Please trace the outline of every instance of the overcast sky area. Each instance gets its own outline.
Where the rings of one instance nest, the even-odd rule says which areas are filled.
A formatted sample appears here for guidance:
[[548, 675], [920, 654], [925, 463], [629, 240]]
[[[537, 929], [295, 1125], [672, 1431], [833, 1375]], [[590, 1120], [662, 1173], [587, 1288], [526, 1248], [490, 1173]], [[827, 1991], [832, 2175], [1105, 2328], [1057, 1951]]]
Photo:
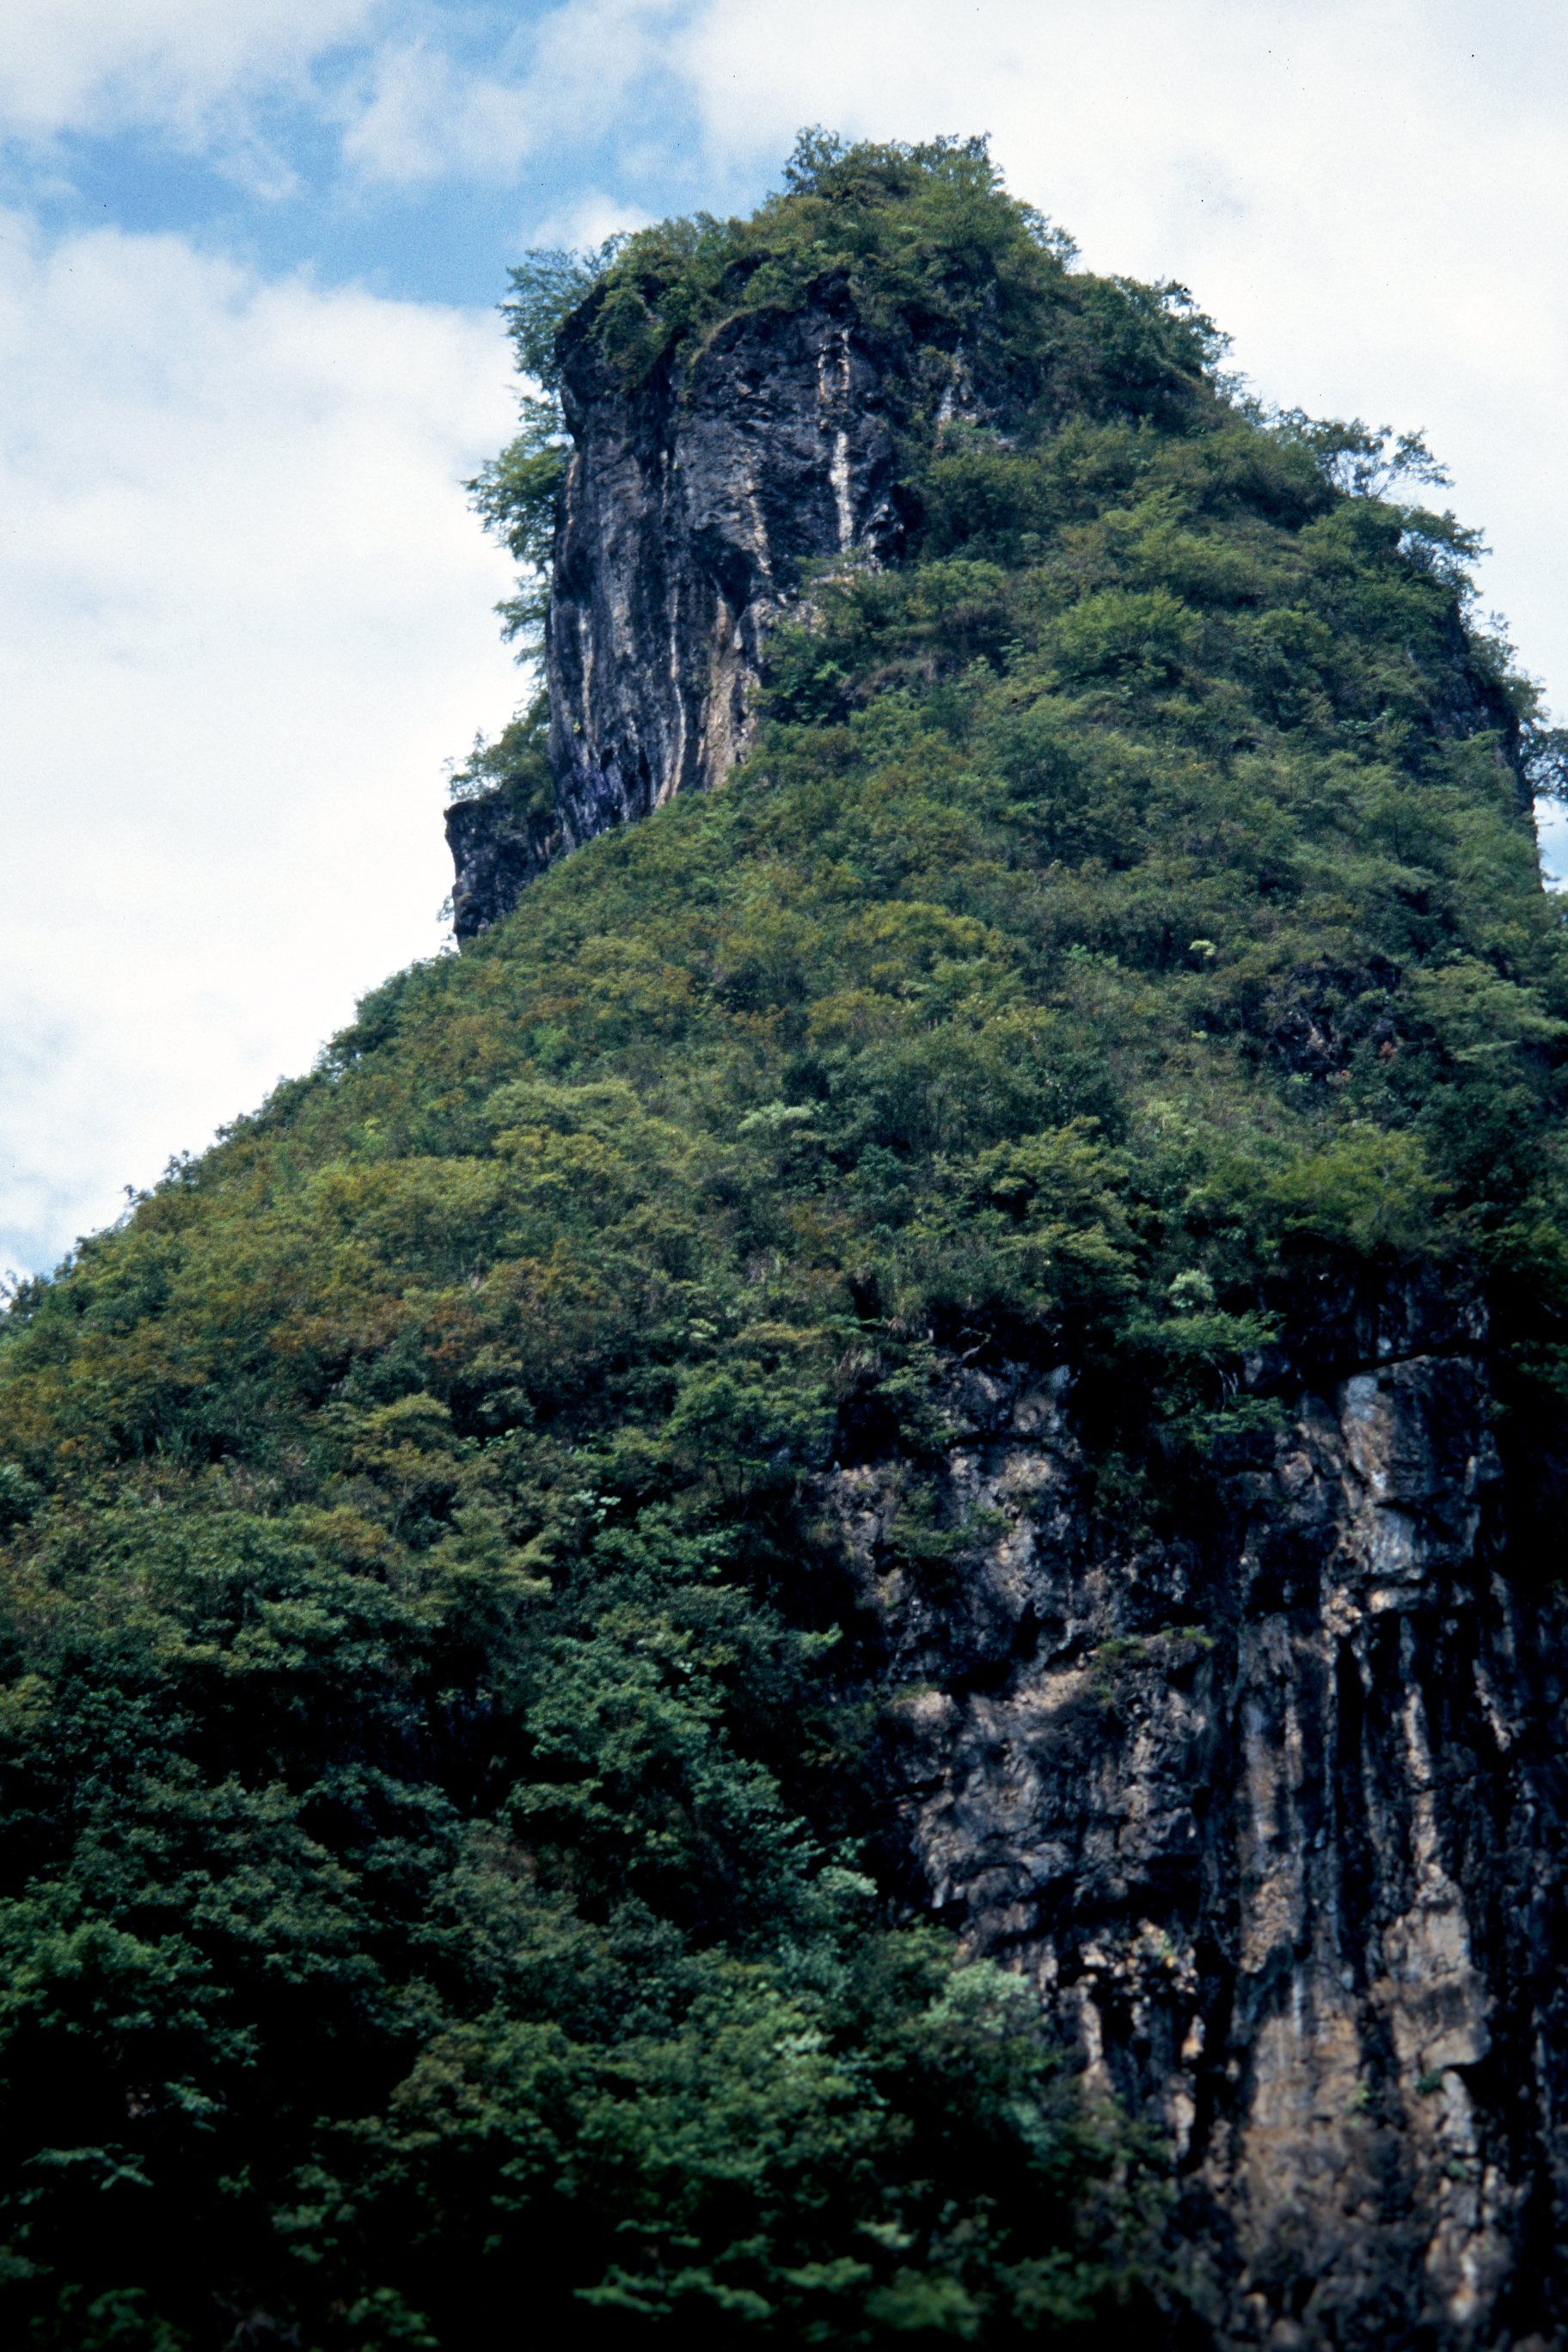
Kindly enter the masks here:
[[[461, 482], [511, 434], [514, 387], [495, 306], [523, 248], [583, 243], [676, 211], [745, 212], [773, 185], [800, 125], [907, 140], [987, 130], [1011, 186], [1078, 237], [1084, 268], [1184, 281], [1234, 338], [1233, 363], [1279, 404], [1423, 429], [1455, 478], [1439, 499], [1489, 538], [1480, 589], [1559, 717], [1568, 717], [1568, 440], [1560, 425], [1568, 342], [1568, 21], [1560, 6], [1324, 0], [584, 0], [492, 7], [346, 0], [8, 0], [0, 31], [0, 635], [5, 912], [0, 936], [0, 1267], [43, 1272], [184, 1151], [299, 1070], [387, 972], [442, 950], [444, 763], [507, 719], [521, 688], [491, 613], [509, 570], [468, 512]], [[1568, 862], [1557, 818], [1542, 828], [1549, 868]]]

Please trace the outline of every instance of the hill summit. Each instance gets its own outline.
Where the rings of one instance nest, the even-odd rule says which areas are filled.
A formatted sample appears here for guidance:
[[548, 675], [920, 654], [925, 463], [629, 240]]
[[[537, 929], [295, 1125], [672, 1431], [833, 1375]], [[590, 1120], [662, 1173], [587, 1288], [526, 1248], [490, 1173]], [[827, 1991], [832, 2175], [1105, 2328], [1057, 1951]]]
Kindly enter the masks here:
[[528, 390], [521, 435], [472, 487], [523, 567], [509, 621], [542, 661], [543, 695], [462, 771], [449, 823], [463, 950], [374, 991], [320, 1064], [13, 1304], [0, 1340], [5, 2147], [0, 2158], [0, 2306], [40, 2346], [458, 2347], [564, 2330], [592, 2345], [1104, 2337], [1180, 2347], [1546, 2347], [1563, 2305], [1563, 1614], [1556, 1530], [1568, 1478], [1563, 916], [1542, 887], [1530, 807], [1562, 752], [1468, 595], [1475, 536], [1417, 498], [1442, 478], [1419, 437], [1248, 404], [1185, 289], [1092, 276], [970, 141], [854, 148], [812, 132], [751, 220], [668, 222], [589, 257], [530, 256], [508, 311]]

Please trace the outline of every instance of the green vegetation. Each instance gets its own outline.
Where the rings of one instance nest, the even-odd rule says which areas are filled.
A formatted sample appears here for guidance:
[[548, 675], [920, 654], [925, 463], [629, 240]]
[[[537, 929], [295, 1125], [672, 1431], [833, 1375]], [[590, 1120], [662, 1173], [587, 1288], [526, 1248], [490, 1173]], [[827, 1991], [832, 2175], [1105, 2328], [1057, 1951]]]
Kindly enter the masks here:
[[520, 435], [468, 484], [475, 508], [523, 568], [517, 594], [498, 608], [524, 656], [537, 648], [548, 604], [550, 551], [568, 440], [562, 393], [563, 348], [584, 341], [631, 393], [658, 379], [683, 389], [691, 363], [730, 319], [795, 309], [827, 287], [844, 294], [886, 359], [885, 389], [911, 477], [925, 474], [955, 387], [952, 354], [960, 350], [970, 371], [1005, 380], [1012, 399], [1041, 420], [1078, 414], [1158, 415], [1183, 403], [1195, 375], [1224, 349], [1224, 340], [1182, 287], [1069, 276], [1073, 241], [1036, 211], [1006, 196], [981, 140], [853, 147], [818, 131], [804, 133], [785, 173], [786, 188], [743, 222], [700, 215], [609, 240], [591, 257], [535, 250], [511, 274], [511, 298], [502, 308], [524, 382]]
[[[896, 1456], [910, 1476], [905, 1563], [952, 1577], [943, 1350], [1071, 1360], [1099, 1483], [1099, 1541], [1203, 1525], [1215, 1471], [1270, 1444], [1269, 1339], [1302, 1284], [1428, 1259], [1489, 1291], [1503, 1445], [1526, 1453], [1561, 1423], [1567, 1288], [1562, 1108], [1568, 971], [1515, 776], [1533, 748], [1531, 695], [1467, 614], [1462, 530], [1391, 496], [1389, 436], [1253, 415], [1205, 373], [1216, 346], [1175, 293], [1083, 278], [972, 146], [854, 151], [812, 142], [754, 224], [669, 226], [628, 241], [573, 320], [640, 381], [742, 302], [791, 304], [821, 271], [843, 272], [907, 369], [908, 561], [826, 572], [777, 645], [766, 728], [730, 787], [591, 844], [537, 884], [512, 922], [374, 992], [321, 1064], [14, 1303], [0, 1340], [0, 2242], [9, 2340], [58, 2347], [206, 2346], [259, 2313], [310, 2347], [728, 2336], [847, 2345], [923, 2332], [1000, 2344], [1081, 2324], [1135, 2283], [1160, 2200], [1157, 2158], [1116, 2116], [1081, 2105], [1014, 1981], [911, 1919], [878, 1828], [879, 1660], [811, 1484], [831, 1461]], [[1005, 430], [943, 423], [921, 394], [958, 313], [984, 321], [1014, 395]], [[536, 720], [474, 758], [472, 779], [541, 790]], [[492, 474], [491, 518], [538, 551], [539, 477]]]

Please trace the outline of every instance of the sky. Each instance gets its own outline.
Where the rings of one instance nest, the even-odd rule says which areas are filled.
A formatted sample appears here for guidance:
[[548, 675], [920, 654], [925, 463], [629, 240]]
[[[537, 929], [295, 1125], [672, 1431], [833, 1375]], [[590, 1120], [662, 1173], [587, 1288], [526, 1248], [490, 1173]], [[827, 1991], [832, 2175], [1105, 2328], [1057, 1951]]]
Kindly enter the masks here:
[[[446, 951], [445, 765], [506, 720], [523, 689], [492, 615], [509, 569], [468, 510], [463, 483], [511, 434], [515, 385], [495, 305], [526, 247], [582, 245], [676, 211], [745, 212], [772, 187], [803, 124], [879, 139], [987, 131], [1012, 188], [1073, 233], [1086, 268], [1183, 281], [1234, 339], [1231, 362], [1280, 405], [1423, 429], [1454, 478], [1444, 498], [1488, 539], [1480, 587], [1557, 717], [1568, 719], [1568, 443], [1558, 420], [1568, 352], [1568, 15], [1531, 0], [564, 0], [558, 6], [346, 0], [6, 0], [0, 58], [0, 1268], [46, 1272], [184, 1153], [300, 1069], [390, 971]], [[1555, 815], [1542, 827], [1547, 869], [1568, 868], [1568, 833]]]

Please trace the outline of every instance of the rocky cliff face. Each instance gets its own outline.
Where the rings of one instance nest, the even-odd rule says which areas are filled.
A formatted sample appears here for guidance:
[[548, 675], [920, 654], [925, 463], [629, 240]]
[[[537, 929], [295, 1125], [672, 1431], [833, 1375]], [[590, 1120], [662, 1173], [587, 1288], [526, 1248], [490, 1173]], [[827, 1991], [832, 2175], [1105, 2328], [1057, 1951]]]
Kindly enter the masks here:
[[799, 314], [742, 316], [719, 331], [687, 374], [630, 395], [583, 331], [570, 348], [563, 374], [564, 412], [574, 439], [558, 534], [547, 651], [553, 766], [564, 832], [572, 843], [646, 814], [679, 791], [721, 782], [747, 740], [746, 689], [755, 682], [766, 627], [795, 587], [803, 561], [860, 550], [887, 554], [899, 541], [893, 442], [880, 403], [881, 368], [847, 302], [825, 296]]
[[1417, 1280], [1370, 1296], [1294, 1301], [1288, 1357], [1271, 1369], [1290, 1424], [1263, 1458], [1217, 1475], [1208, 1525], [1121, 1554], [1096, 1549], [1068, 1370], [1004, 1361], [952, 1372], [943, 1515], [977, 1537], [937, 1590], [888, 1544], [900, 1501], [897, 1474], [877, 1460], [830, 1473], [821, 1491], [885, 1641], [884, 1674], [900, 1696], [888, 1793], [915, 1884], [974, 1950], [1005, 1960], [1034, 1981], [1095, 2079], [1164, 2126], [1179, 2151], [1183, 2190], [1172, 2238], [1194, 2305], [1225, 2347], [1545, 2346], [1568, 2302], [1558, 2258], [1568, 2187], [1563, 2000], [1562, 1782], [1568, 1739], [1563, 1612], [1543, 1560], [1510, 1549], [1507, 1485], [1489, 1427], [1484, 1311]]
[[557, 816], [515, 808], [504, 790], [453, 803], [446, 812], [445, 829], [454, 865], [453, 908], [454, 931], [460, 941], [473, 938], [504, 917], [516, 904], [523, 889], [569, 847]]
[[545, 658], [557, 813], [549, 824], [521, 821], [500, 797], [458, 804], [448, 814], [458, 937], [468, 937], [506, 913], [533, 874], [598, 833], [645, 815], [678, 792], [719, 784], [746, 745], [765, 635], [810, 560], [858, 551], [877, 558], [895, 551], [900, 537], [893, 437], [879, 398], [886, 373], [847, 300], [827, 290], [800, 313], [745, 315], [720, 331], [679, 378], [660, 370], [647, 385], [630, 391], [578, 319], [564, 351], [563, 408], [574, 440], [555, 546]]

